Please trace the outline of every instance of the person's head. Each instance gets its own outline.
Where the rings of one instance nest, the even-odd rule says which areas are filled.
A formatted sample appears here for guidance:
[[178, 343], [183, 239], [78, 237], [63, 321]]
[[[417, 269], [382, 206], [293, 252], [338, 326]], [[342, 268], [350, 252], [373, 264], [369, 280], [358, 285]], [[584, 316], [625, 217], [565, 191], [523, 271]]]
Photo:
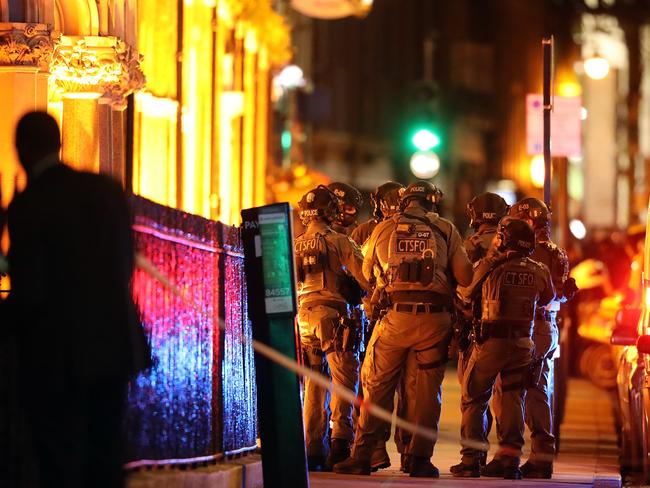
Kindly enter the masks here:
[[535, 198], [529, 197], [521, 200], [514, 204], [510, 209], [509, 216], [519, 219], [525, 220], [532, 226], [535, 231], [545, 230], [550, 228], [551, 218], [551, 211], [544, 202]]
[[498, 225], [496, 235], [495, 235], [497, 250], [501, 252], [514, 251], [524, 256], [528, 256], [534, 251], [536, 242], [535, 237], [535, 233], [530, 224], [524, 220], [506, 216], [502, 218]]
[[59, 128], [55, 119], [45, 112], [39, 111], [34, 111], [26, 114], [20, 119], [16, 127], [15, 140], [15, 144], [20, 163], [29, 175], [36, 163], [51, 155], [58, 155], [61, 145]]
[[320, 185], [303, 195], [298, 205], [300, 218], [302, 223], [306, 226], [315, 221], [322, 221], [328, 224], [332, 222], [336, 219], [338, 211], [338, 203], [336, 195], [324, 185]]
[[508, 213], [509, 207], [504, 199], [500, 195], [489, 192], [485, 192], [475, 197], [467, 204], [466, 213], [470, 221], [470, 226], [476, 230], [482, 225], [485, 224], [496, 226], [501, 219]]
[[336, 220], [336, 223], [344, 227], [348, 227], [356, 222], [358, 212], [364, 202], [361, 194], [358, 189], [346, 183], [340, 182], [333, 182], [327, 186], [336, 196], [338, 199], [339, 214]]
[[428, 211], [433, 211], [435, 207], [443, 198], [443, 194], [441, 190], [431, 183], [427, 181], [418, 180], [416, 182], [409, 184], [403, 192], [401, 199], [400, 206], [403, 210], [412, 203], [414, 203]]
[[376, 190], [371, 193], [371, 200], [373, 204], [373, 215], [379, 220], [390, 217], [396, 213], [399, 209], [401, 194], [404, 190], [404, 186], [399, 183], [390, 181], [379, 186]]

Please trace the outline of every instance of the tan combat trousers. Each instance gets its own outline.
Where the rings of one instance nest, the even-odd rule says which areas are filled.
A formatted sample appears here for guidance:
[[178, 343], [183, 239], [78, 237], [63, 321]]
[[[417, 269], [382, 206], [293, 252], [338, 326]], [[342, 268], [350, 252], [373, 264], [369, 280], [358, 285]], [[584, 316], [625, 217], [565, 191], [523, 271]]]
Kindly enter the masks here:
[[[302, 345], [306, 352], [308, 366], [321, 374], [328, 375], [328, 367], [333, 382], [355, 392], [357, 387], [359, 366], [357, 355], [353, 352], [335, 352], [334, 326], [339, 320], [339, 313], [336, 309], [321, 305], [311, 306], [305, 305], [300, 307], [298, 321]], [[330, 399], [329, 392], [307, 379], [305, 383], [304, 400], [304, 418], [307, 456], [326, 456], [329, 450], [327, 433], [329, 425], [328, 418], [331, 412], [332, 430], [332, 439], [341, 439], [349, 441], [353, 440], [352, 415], [352, 405], [333, 394]]]
[[[463, 463], [470, 464], [478, 459], [482, 450], [478, 444], [487, 442], [487, 422], [486, 413], [497, 375], [501, 374], [504, 382], [501, 405], [497, 415], [498, 428], [501, 434], [498, 454], [519, 457], [524, 443], [524, 402], [525, 394], [524, 381], [525, 367], [531, 362], [532, 341], [528, 338], [510, 339], [492, 338], [479, 345], [475, 344], [463, 379], [461, 404], [462, 416], [461, 431], [462, 457]], [[471, 445], [463, 442], [470, 441]]]
[[[451, 321], [448, 313], [420, 313], [398, 312], [391, 308], [378, 325], [369, 344], [361, 374], [365, 400], [388, 410], [392, 410], [395, 391], [401, 376], [414, 379], [413, 396], [408, 399], [407, 416], [411, 422], [437, 431], [440, 414], [441, 398], [441, 386], [451, 333]], [[363, 460], [369, 460], [375, 443], [384, 436], [384, 422], [370, 415], [366, 409], [362, 408], [351, 457]], [[435, 441], [415, 435], [411, 438], [407, 453], [416, 456], [431, 457]], [[406, 361], [412, 351], [414, 361]]]
[[[559, 341], [559, 335], [554, 312], [551, 317], [552, 321], [535, 320], [533, 336], [534, 348], [533, 357], [538, 358], [543, 358], [540, 380], [536, 387], [528, 388], [525, 403], [525, 422], [531, 432], [531, 454], [529, 460], [533, 462], [544, 463], [552, 463], [555, 453], [555, 438], [553, 432], [553, 413], [552, 404], [554, 355], [557, 349]], [[493, 408], [497, 416], [500, 407], [502, 392], [501, 380], [497, 380], [494, 392]], [[502, 439], [502, 431], [497, 423], [497, 439]]]

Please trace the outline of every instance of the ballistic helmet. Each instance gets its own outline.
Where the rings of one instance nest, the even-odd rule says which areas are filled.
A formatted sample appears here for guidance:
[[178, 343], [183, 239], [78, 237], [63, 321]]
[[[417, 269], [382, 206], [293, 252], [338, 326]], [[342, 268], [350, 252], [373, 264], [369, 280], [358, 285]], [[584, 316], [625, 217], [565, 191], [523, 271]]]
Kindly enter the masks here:
[[419, 180], [408, 185], [402, 194], [401, 201], [401, 207], [405, 208], [410, 200], [414, 199], [418, 199], [431, 204], [432, 205], [439, 203], [443, 197], [443, 192], [438, 187], [427, 181]]
[[355, 222], [357, 214], [363, 202], [362, 196], [358, 189], [346, 183], [340, 182], [334, 182], [328, 185], [328, 188], [334, 193], [338, 200], [338, 215], [336, 222], [340, 225], [346, 227], [353, 224]]
[[400, 198], [404, 188], [402, 184], [390, 181], [379, 186], [376, 190], [371, 193], [371, 199], [373, 206], [373, 213], [376, 218], [380, 220], [393, 214], [399, 210]]
[[476, 229], [483, 224], [488, 224], [497, 225], [501, 218], [508, 213], [509, 207], [504, 199], [500, 195], [489, 192], [485, 192], [475, 197], [467, 204], [466, 213], [470, 221], [470, 226]]
[[520, 219], [528, 219], [532, 221], [534, 229], [541, 229], [550, 225], [551, 211], [543, 201], [531, 197], [520, 200], [510, 208], [509, 216]]
[[525, 256], [532, 254], [535, 248], [535, 233], [532, 227], [524, 220], [511, 217], [505, 217], [501, 219], [497, 228], [497, 237], [499, 240], [498, 250], [504, 252], [509, 250], [518, 252]]
[[324, 185], [321, 185], [311, 190], [302, 197], [298, 204], [300, 218], [304, 226], [307, 225], [314, 219], [319, 218], [329, 223], [335, 220], [338, 212], [338, 201], [336, 195]]

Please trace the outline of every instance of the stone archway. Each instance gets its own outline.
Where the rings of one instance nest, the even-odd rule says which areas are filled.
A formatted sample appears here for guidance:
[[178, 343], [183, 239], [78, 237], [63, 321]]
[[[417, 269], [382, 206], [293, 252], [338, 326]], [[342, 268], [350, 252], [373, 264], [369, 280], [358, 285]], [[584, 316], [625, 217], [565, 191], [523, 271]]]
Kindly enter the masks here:
[[98, 36], [100, 23], [98, 6], [94, 0], [55, 0], [54, 5], [54, 28], [64, 35], [77, 36]]

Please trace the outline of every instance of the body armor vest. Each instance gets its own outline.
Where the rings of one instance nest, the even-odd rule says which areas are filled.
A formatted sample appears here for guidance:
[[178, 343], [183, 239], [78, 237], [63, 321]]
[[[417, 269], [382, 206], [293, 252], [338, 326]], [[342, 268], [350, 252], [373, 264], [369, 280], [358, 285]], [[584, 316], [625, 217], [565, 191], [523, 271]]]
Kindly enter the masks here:
[[398, 291], [428, 291], [445, 292], [444, 269], [447, 265], [446, 248], [447, 244], [441, 236], [442, 232], [433, 226], [401, 214], [393, 218], [395, 222], [395, 227], [388, 240], [388, 252], [385, 273], [388, 283], [385, 291], [390, 293]]
[[493, 270], [483, 285], [482, 300], [482, 310], [481, 319], [484, 323], [505, 321], [510, 322], [532, 323], [539, 293], [539, 265], [526, 257], [505, 262]]
[[327, 289], [334, 290], [338, 290], [338, 282], [337, 275], [330, 269], [329, 256], [325, 235], [318, 233], [312, 234], [304, 234], [296, 238], [294, 246], [298, 284], [298, 295], [301, 296], [309, 293], [320, 292]]

